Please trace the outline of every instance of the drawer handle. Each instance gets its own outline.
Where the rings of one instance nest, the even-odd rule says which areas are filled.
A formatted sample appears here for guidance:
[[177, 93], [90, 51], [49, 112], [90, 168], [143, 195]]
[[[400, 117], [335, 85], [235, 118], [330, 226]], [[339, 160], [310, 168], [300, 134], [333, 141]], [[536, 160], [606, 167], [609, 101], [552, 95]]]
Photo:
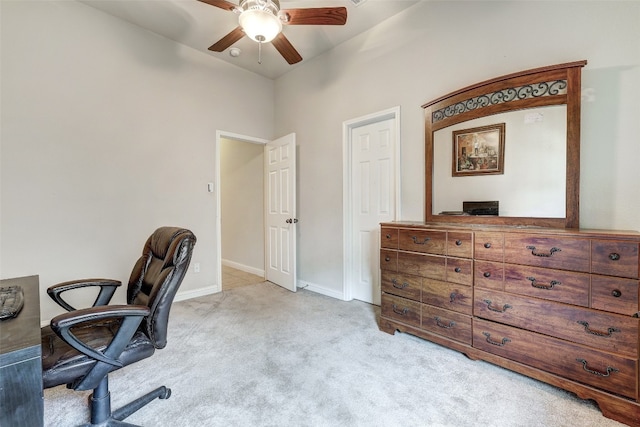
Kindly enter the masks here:
[[492, 345], [503, 347], [506, 343], [510, 342], [512, 341], [508, 338], [504, 338], [499, 342], [495, 341], [490, 338], [491, 334], [487, 332], [483, 332], [483, 336], [484, 334], [486, 337], [486, 342]]
[[409, 284], [408, 282], [403, 282], [402, 284], [398, 284], [398, 282], [396, 278], [392, 279], [392, 284], [395, 288], [399, 289], [403, 289], [410, 285]]
[[616, 289], [614, 289], [611, 293], [612, 296], [618, 298], [622, 295], [622, 292], [620, 290]]
[[549, 252], [550, 253], [537, 253], [535, 252], [536, 248], [535, 246], [528, 246], [525, 248], [531, 250], [532, 255], [540, 257], [551, 257], [554, 253], [559, 252], [562, 250], [560, 248], [552, 247]]
[[461, 297], [463, 296], [456, 291], [455, 291], [450, 294], [450, 303], [455, 303], [455, 302], [459, 295]]
[[460, 267], [457, 267], [453, 270], [457, 273], [460, 273], [462, 271]]
[[531, 281], [531, 286], [535, 288], [547, 290], [553, 289], [556, 285], [560, 285], [563, 284], [559, 281], [553, 280], [549, 282], [551, 284], [547, 285], [542, 285], [536, 284], [536, 278], [534, 277], [527, 277], [526, 279], [530, 281]]
[[483, 247], [487, 249], [491, 248], [491, 243], [487, 242], [482, 246], [485, 246]]
[[424, 245], [432, 239], [428, 237], [424, 238], [422, 242], [419, 242], [417, 236], [411, 236], [412, 240], [413, 240], [414, 244], [423, 245]]
[[390, 234], [386, 234], [386, 238], [389, 239], [391, 238], [391, 235]]
[[608, 257], [609, 257], [609, 259], [613, 261], [617, 261], [620, 260], [621, 257], [620, 254], [616, 253], [610, 253]]
[[483, 275], [486, 279], [487, 278], [491, 277], [491, 273], [489, 272], [484, 272]]
[[460, 246], [462, 245], [462, 241], [460, 240], [456, 240], [455, 244], [457, 245], [455, 246]]
[[613, 367], [607, 365], [606, 372], [602, 372], [597, 370], [589, 369], [587, 366], [588, 362], [584, 359], [577, 358], [576, 361], [583, 364], [583, 370], [594, 375], [602, 377], [609, 377], [612, 372], [619, 372], [619, 370]]
[[590, 329], [589, 327], [589, 323], [585, 321], [577, 321], [577, 323], [583, 326], [584, 326], [586, 332], [590, 334], [602, 337], [611, 337], [614, 332], [621, 332], [621, 330], [620, 329], [611, 327], [607, 329], [607, 332], [604, 332]]
[[500, 309], [492, 307], [492, 301], [487, 299], [484, 299], [486, 300], [482, 300], [487, 304], [487, 308], [491, 311], [502, 313], [504, 313], [507, 309], [512, 308], [512, 306], [508, 304], [504, 304], [502, 308], [503, 309]]
[[392, 304], [392, 309], [394, 313], [401, 315], [406, 315], [409, 313], [409, 309], [408, 308], [404, 308], [400, 310], [395, 304]]
[[392, 259], [390, 257], [386, 256], [385, 259], [386, 262], [388, 262]]
[[437, 326], [447, 329], [453, 328], [455, 326], [455, 322], [451, 321], [448, 325], [444, 324], [441, 322], [439, 317], [437, 316], [433, 318], [436, 322]]

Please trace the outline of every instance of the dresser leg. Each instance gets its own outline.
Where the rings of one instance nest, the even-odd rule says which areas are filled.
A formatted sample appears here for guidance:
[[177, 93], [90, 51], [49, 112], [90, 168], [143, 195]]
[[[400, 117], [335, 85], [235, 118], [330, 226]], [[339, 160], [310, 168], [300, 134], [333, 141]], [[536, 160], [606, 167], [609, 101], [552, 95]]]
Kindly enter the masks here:
[[382, 331], [389, 334], [394, 335], [397, 329], [394, 325], [391, 324], [387, 321], [383, 319], [380, 319], [379, 328]]

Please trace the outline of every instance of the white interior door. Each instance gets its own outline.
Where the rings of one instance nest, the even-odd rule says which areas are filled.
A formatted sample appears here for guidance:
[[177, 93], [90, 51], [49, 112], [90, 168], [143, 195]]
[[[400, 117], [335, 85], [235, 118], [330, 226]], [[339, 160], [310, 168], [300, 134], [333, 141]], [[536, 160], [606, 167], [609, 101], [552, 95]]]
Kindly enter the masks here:
[[351, 240], [352, 255], [351, 278], [351, 296], [356, 299], [379, 305], [380, 301], [379, 240], [379, 222], [394, 221], [396, 213], [396, 166], [395, 118], [390, 118], [351, 129], [351, 223], [352, 227]]
[[265, 179], [266, 217], [265, 221], [266, 258], [266, 279], [287, 289], [295, 292], [297, 283], [296, 272], [296, 185], [296, 169], [295, 134], [290, 134], [266, 144], [265, 149]]

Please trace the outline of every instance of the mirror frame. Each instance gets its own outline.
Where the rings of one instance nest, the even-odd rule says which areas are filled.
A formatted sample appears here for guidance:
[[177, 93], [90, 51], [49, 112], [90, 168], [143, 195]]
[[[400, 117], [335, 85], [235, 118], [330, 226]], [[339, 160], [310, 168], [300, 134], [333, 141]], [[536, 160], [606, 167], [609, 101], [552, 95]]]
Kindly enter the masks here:
[[[558, 228], [579, 228], [580, 132], [581, 86], [581, 71], [588, 61], [579, 61], [532, 69], [499, 77], [469, 86], [422, 105], [425, 115], [425, 175], [426, 179], [425, 216], [426, 222], [437, 222], [475, 224], [487, 224], [521, 226], [536, 226]], [[461, 122], [505, 112], [552, 105], [567, 105], [566, 146], [566, 191], [565, 195], [566, 209], [564, 218], [510, 217], [492, 216], [439, 215], [433, 213], [433, 156], [434, 132]]]

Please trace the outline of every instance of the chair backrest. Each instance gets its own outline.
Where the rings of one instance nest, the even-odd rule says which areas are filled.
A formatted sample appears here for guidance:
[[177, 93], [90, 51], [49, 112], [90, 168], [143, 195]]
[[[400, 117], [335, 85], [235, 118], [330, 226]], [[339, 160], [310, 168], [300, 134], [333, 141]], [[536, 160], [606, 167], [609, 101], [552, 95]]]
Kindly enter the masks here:
[[189, 230], [176, 227], [160, 227], [146, 241], [141, 258], [136, 262], [129, 281], [127, 295], [128, 304], [138, 304], [148, 306], [151, 311], [149, 316], [143, 320], [140, 327], [153, 343], [156, 348], [165, 348], [167, 340], [167, 328], [170, 309], [176, 293], [188, 269], [196, 239], [195, 235]]

